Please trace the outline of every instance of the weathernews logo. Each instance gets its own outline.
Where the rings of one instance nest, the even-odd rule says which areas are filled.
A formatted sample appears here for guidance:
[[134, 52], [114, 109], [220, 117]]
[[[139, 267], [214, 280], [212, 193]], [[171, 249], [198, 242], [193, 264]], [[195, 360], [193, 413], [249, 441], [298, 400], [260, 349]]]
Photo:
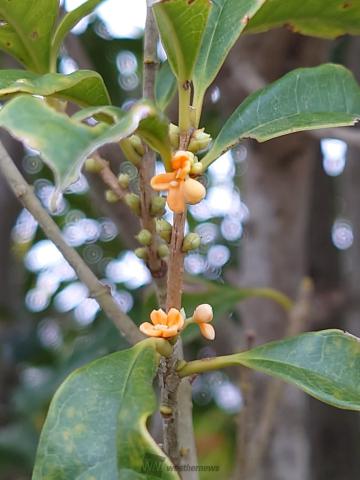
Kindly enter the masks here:
[[144, 456], [143, 465], [142, 463], [141, 473], [154, 476], [160, 478], [162, 478], [163, 473], [168, 472], [174, 471], [179, 472], [219, 472], [220, 468], [219, 465], [190, 465], [188, 464], [176, 466], [170, 465], [165, 462], [165, 457], [149, 453]]

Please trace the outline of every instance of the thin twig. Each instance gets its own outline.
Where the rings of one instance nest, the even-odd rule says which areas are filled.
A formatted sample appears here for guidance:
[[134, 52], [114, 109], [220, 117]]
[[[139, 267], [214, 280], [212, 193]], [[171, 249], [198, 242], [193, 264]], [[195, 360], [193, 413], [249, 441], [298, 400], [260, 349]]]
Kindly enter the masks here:
[[97, 300], [97, 301], [105, 313], [113, 322], [123, 336], [132, 344], [136, 343], [144, 338], [132, 320], [121, 310], [111, 294], [110, 288], [100, 282], [78, 253], [66, 243], [58, 226], [43, 207], [31, 188], [27, 183], [0, 142], [0, 170], [6, 179], [16, 196], [22, 204], [35, 218], [46, 235], [57, 247], [75, 271], [78, 277], [88, 288], [91, 297]]
[[123, 200], [126, 194], [129, 193], [127, 189], [122, 188], [120, 184], [117, 177], [111, 169], [109, 162], [101, 157], [97, 154], [93, 155], [94, 159], [95, 157], [97, 164], [102, 167], [99, 172], [99, 175], [106, 186], [117, 196], [119, 200]]
[[[156, 288], [159, 305], [164, 308], [166, 299], [166, 281], [167, 265], [158, 255], [159, 238], [156, 232], [155, 218], [151, 214], [151, 206], [153, 198], [158, 195], [150, 186], [150, 180], [155, 174], [156, 154], [145, 145], [145, 154], [142, 159], [139, 169], [140, 197], [141, 205], [141, 226], [152, 234], [152, 241], [148, 248], [148, 257], [147, 264], [154, 280]], [[151, 7], [148, 7], [145, 29], [144, 42], [143, 92], [143, 97], [154, 101], [155, 93], [155, 78], [159, 63], [157, 53], [158, 31]]]

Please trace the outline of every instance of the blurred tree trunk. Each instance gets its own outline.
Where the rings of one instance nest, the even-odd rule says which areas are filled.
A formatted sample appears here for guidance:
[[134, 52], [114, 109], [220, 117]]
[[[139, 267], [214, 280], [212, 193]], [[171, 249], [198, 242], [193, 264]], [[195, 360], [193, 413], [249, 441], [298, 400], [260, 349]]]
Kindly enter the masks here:
[[[358, 207], [360, 200], [360, 149], [349, 145], [346, 167], [341, 177], [333, 179], [325, 175], [320, 165], [316, 168], [314, 176], [310, 227], [309, 232], [309, 268], [315, 282], [317, 292], [319, 316], [313, 328], [340, 328], [359, 336], [360, 332], [359, 322], [360, 310], [359, 298], [360, 290], [360, 215]], [[311, 480], [326, 480], [330, 478], [336, 480], [356, 480], [360, 478], [360, 422], [358, 413], [337, 410], [314, 400], [309, 400], [308, 417], [311, 440]], [[338, 215], [350, 221], [353, 227], [354, 243], [347, 251], [340, 253], [331, 243], [331, 228]], [[359, 38], [352, 38], [349, 43], [348, 65], [360, 81], [360, 67], [359, 63], [360, 43]]]
[[[297, 134], [262, 144], [251, 143], [248, 147], [248, 167], [242, 185], [245, 201], [250, 211], [250, 217], [242, 243], [241, 256], [242, 261], [240, 273], [241, 284], [252, 286], [266, 286], [278, 289], [295, 299], [302, 277], [308, 274], [310, 260], [312, 270], [318, 268], [316, 276], [317, 282], [325, 275], [326, 289], [333, 289], [339, 282], [339, 270], [333, 260], [334, 252], [332, 246], [322, 251], [322, 239], [325, 225], [329, 243], [329, 223], [332, 219], [331, 203], [333, 198], [329, 189], [322, 189], [317, 197], [312, 196], [312, 191], [317, 192], [318, 187], [313, 180], [319, 176], [320, 162], [319, 142], [305, 134]], [[244, 480], [340, 480], [354, 480], [360, 477], [353, 468], [346, 469], [346, 461], [356, 462], [356, 456], [346, 442], [342, 442], [351, 421], [351, 415], [320, 405], [292, 387], [286, 387], [280, 403], [265, 458], [255, 471], [246, 473], [246, 465], [236, 471], [234, 478]], [[225, 114], [230, 113], [248, 92], [278, 78], [294, 67], [316, 65], [327, 60], [329, 42], [297, 36], [283, 29], [266, 34], [246, 37], [232, 53], [219, 83], [220, 90], [226, 92], [221, 103]], [[253, 300], [245, 303], [242, 307], [244, 329], [254, 331], [256, 344], [283, 337], [288, 319], [277, 305], [258, 300]], [[252, 438], [264, 407], [263, 394], [270, 380], [255, 375]], [[336, 439], [337, 456], [333, 457], [334, 449], [330, 449], [324, 428], [325, 420]], [[313, 237], [312, 252], [309, 259], [308, 229], [310, 224]], [[343, 460], [335, 470], [335, 463], [340, 456]], [[240, 422], [238, 434], [241, 438], [243, 426]], [[320, 470], [327, 470], [327, 476], [320, 476]], [[311, 214], [316, 206], [317, 221]], [[310, 444], [309, 422], [311, 426], [312, 443]], [[330, 471], [337, 471], [336, 475], [330, 475]], [[318, 417], [313, 411], [321, 412]], [[244, 330], [241, 341], [243, 345]]]

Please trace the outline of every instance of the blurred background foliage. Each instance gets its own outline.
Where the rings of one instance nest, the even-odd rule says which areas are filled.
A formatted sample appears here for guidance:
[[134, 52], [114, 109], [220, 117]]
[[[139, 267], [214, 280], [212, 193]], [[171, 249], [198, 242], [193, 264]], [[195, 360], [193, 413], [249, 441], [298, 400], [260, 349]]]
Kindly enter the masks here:
[[[77, 281], [74, 273], [50, 241], [46, 239], [29, 213], [12, 204], [16, 202], [1, 182], [1, 240], [0, 351], [0, 477], [4, 480], [29, 480], [38, 438], [51, 397], [62, 380], [74, 369], [98, 357], [127, 346], [114, 327], [100, 311], [96, 302], [89, 298], [86, 287]], [[239, 300], [237, 286], [247, 280], [240, 275], [243, 262], [242, 243], [252, 237], [251, 213], [242, 192], [253, 150], [245, 144], [226, 154], [210, 168], [204, 179], [208, 189], [206, 200], [190, 208], [188, 228], [199, 233], [202, 240], [201, 248], [187, 255], [185, 262], [186, 273], [196, 276], [196, 282], [187, 282], [185, 302], [189, 315], [200, 294], [201, 302], [216, 303], [222, 325], [216, 343], [210, 346], [192, 330], [187, 342], [187, 356], [194, 358], [227, 353], [240, 344], [246, 328], [236, 304]], [[137, 219], [117, 206], [106, 204], [101, 186], [90, 176], [83, 176], [65, 193], [60, 209], [54, 217], [68, 242], [78, 250], [97, 275], [111, 287], [120, 305], [138, 323], [142, 322], [153, 300], [149, 271], [132, 251], [137, 246], [132, 234], [137, 233]], [[142, 27], [145, 16], [145, 0], [132, 1], [118, 8], [115, 1], [104, 2], [98, 10], [80, 23], [66, 43], [59, 62], [59, 70], [67, 74], [81, 67], [95, 69], [103, 76], [114, 105], [125, 107], [141, 96], [142, 52]], [[201, 479], [227, 478], [233, 470], [236, 459], [236, 420], [243, 409], [243, 397], [236, 371], [208, 373], [193, 382], [194, 413], [200, 464], [221, 465], [221, 473], [201, 473]], [[348, 146], [342, 139], [324, 138], [314, 146], [325, 193], [329, 195], [331, 207], [320, 207], [320, 217], [328, 214], [324, 241], [334, 258], [354, 247], [354, 226], [347, 217], [346, 202], [339, 192], [340, 180], [346, 166]], [[219, 129], [226, 114], [236, 107], [236, 102], [257, 85], [259, 70], [247, 71], [248, 65], [239, 73], [237, 65], [244, 53], [234, 50], [222, 75], [210, 89], [206, 104], [206, 116], [202, 122], [214, 136]], [[53, 189], [53, 178], [35, 151], [24, 150], [7, 137], [2, 137], [46, 208]], [[304, 39], [286, 32], [289, 62], [280, 69], [282, 73], [294, 67], [312, 63], [296, 55]], [[132, 191], [137, 192], [136, 169], [122, 158], [119, 150], [109, 149], [108, 153], [116, 173], [130, 173]], [[344, 63], [351, 41], [345, 38], [326, 43], [326, 58]], [[327, 298], [327, 309], [342, 307], [343, 290], [331, 289], [331, 299]], [[352, 480], [358, 472], [356, 465], [347, 476], [327, 476], [327, 480]], [[260, 35], [258, 41], [273, 43], [273, 56], [279, 39], [276, 32], [275, 37]], [[317, 473], [301, 479], [321, 480], [324, 470], [320, 465]], [[270, 299], [259, 299], [257, 304], [264, 312], [270, 307]], [[176, 104], [171, 104], [167, 112], [173, 122], [176, 117]], [[1, 66], [9, 68], [12, 62], [1, 53]], [[237, 88], [235, 79], [241, 75], [247, 79]], [[69, 1], [63, 6], [70, 9], [81, 2]], [[243, 47], [251, 53], [252, 43], [248, 38]], [[278, 286], [260, 282], [249, 286]], [[227, 87], [230, 76], [235, 84], [231, 90]], [[164, 52], [159, 44], [160, 59], [165, 60]], [[220, 288], [231, 282], [233, 290]], [[216, 283], [210, 289], [203, 281]], [[272, 307], [280, 317], [280, 307]], [[354, 436], [360, 438], [360, 429]], [[305, 273], [312, 273], [310, 266]], [[275, 68], [274, 76], [280, 76]], [[343, 415], [332, 410], [334, 415]]]

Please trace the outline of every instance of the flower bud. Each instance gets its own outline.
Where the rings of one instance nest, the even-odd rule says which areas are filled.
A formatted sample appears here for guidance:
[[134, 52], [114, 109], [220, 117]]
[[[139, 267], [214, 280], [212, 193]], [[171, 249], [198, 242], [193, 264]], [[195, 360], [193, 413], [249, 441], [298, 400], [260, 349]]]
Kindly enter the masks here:
[[135, 135], [133, 135], [129, 137], [129, 140], [136, 153], [141, 156], [143, 156], [145, 153], [145, 149], [143, 144], [139, 136]]
[[104, 166], [100, 160], [99, 162], [99, 159], [92, 157], [93, 158], [88, 158], [85, 162], [85, 170], [90, 173], [99, 173], [104, 167]]
[[213, 310], [211, 305], [207, 304], [202, 304], [198, 306], [197, 306], [193, 314], [193, 320], [197, 323], [208, 323], [212, 321], [213, 317]]
[[141, 207], [140, 200], [139, 196], [133, 193], [128, 193], [130, 194], [126, 194], [124, 198], [125, 202], [129, 207], [136, 215], [140, 216], [141, 212]]
[[143, 248], [136, 248], [134, 252], [137, 257], [141, 259], [146, 261], [148, 258], [148, 252], [147, 248], [141, 247]]
[[129, 187], [130, 182], [130, 178], [128, 174], [120, 174], [118, 177], [118, 182], [121, 187], [121, 188], [126, 189]]
[[171, 241], [172, 227], [170, 223], [163, 219], [160, 219], [156, 221], [156, 230], [159, 236], [168, 243]]
[[165, 244], [162, 244], [158, 247], [157, 252], [159, 257], [162, 258], [168, 257], [170, 253], [169, 247]]
[[211, 136], [208, 134], [204, 132], [204, 128], [195, 131], [192, 136], [189, 143], [188, 150], [195, 153], [202, 150], [206, 149], [209, 145], [212, 140]]
[[119, 201], [119, 197], [111, 190], [106, 190], [105, 193], [105, 198], [108, 203], [115, 203]]
[[180, 131], [178, 126], [171, 123], [170, 122], [169, 129], [169, 134], [171, 145], [176, 151], [179, 147], [179, 143]]
[[161, 415], [168, 417], [166, 416], [171, 416], [173, 412], [172, 408], [166, 405], [161, 405], [159, 409]]
[[189, 234], [185, 236], [183, 243], [182, 250], [185, 253], [196, 249], [200, 246], [201, 242], [201, 240], [200, 236], [196, 233], [189, 233]]
[[150, 210], [150, 214], [154, 217], [161, 217], [165, 212], [166, 198], [165, 198], [158, 195], [152, 197], [151, 201]]
[[152, 240], [152, 235], [150, 231], [146, 229], [142, 229], [135, 238], [137, 239], [140, 244], [144, 246], [148, 246], [151, 244]]
[[204, 168], [202, 163], [201, 162], [197, 162], [193, 164], [190, 171], [191, 174], [194, 175], [198, 176], [203, 174], [204, 172]]

